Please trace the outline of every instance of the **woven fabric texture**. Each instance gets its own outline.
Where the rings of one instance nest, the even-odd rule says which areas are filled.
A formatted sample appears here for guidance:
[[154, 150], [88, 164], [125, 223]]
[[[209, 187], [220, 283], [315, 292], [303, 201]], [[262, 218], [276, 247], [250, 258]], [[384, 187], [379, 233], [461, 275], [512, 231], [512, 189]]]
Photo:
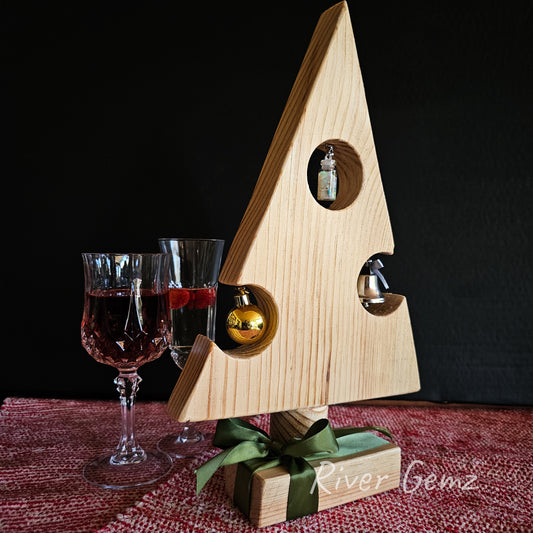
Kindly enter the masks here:
[[[305, 517], [261, 529], [264, 533], [277, 532], [529, 532], [533, 531], [532, 502], [533, 429], [531, 409], [354, 405], [330, 407], [329, 417], [333, 427], [352, 425], [378, 425], [388, 427], [403, 452], [400, 488]], [[195, 493], [195, 469], [218, 451], [213, 449], [196, 458], [176, 461], [169, 476], [155, 485], [129, 490], [105, 490], [88, 485], [81, 477], [82, 465], [89, 459], [114, 447], [118, 439], [119, 419], [118, 402], [7, 398], [0, 412], [0, 532], [26, 532], [83, 533], [250, 532], [256, 530], [225, 495], [222, 472], [217, 472], [198, 497]], [[137, 407], [137, 430], [139, 442], [146, 448], [153, 447], [161, 436], [175, 431], [179, 425], [168, 417], [163, 402], [141, 403]], [[259, 415], [248, 420], [268, 430], [268, 415]], [[202, 430], [214, 430], [214, 421], [198, 424]]]

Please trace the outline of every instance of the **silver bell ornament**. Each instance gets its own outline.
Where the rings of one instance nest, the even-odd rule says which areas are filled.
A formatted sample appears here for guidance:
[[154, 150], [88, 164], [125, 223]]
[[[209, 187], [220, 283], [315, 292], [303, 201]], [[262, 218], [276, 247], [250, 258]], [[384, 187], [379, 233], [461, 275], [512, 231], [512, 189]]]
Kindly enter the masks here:
[[358, 294], [361, 302], [366, 308], [370, 305], [384, 303], [385, 299], [379, 287], [379, 282], [380, 280], [386, 290], [389, 286], [384, 277], [379, 270], [384, 266], [381, 260], [377, 259], [373, 260], [371, 258], [366, 264], [369, 270], [369, 274], [361, 274], [358, 279]]

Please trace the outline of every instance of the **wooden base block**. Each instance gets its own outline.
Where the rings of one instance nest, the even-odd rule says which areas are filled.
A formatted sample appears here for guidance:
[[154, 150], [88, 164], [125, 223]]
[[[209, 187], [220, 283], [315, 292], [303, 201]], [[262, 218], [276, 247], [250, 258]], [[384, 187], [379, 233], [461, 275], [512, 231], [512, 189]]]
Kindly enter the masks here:
[[[319, 511], [330, 508], [399, 487], [400, 479], [401, 451], [398, 446], [389, 443], [382, 446], [344, 458], [329, 461], [324, 459], [311, 462], [317, 474], [317, 487], [319, 491]], [[282, 466], [269, 469], [257, 472], [253, 479], [249, 520], [256, 526], [261, 527], [286, 521], [286, 510], [290, 476]], [[225, 466], [226, 492], [232, 499], [237, 465]]]

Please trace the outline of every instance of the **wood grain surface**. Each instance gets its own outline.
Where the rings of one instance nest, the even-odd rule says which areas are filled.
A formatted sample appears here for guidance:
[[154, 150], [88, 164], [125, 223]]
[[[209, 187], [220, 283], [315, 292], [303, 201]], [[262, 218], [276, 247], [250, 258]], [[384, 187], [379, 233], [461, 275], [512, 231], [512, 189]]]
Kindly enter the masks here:
[[[343, 1], [324, 12], [319, 21], [278, 126], [251, 199], [221, 271], [220, 283], [237, 286], [247, 285], [267, 316], [267, 332], [258, 343], [224, 351], [205, 337], [198, 337], [168, 403], [169, 413], [180, 421], [215, 419], [304, 408], [413, 392], [420, 387], [407, 303], [402, 295], [386, 294], [385, 304], [365, 309], [359, 302], [357, 290], [358, 275], [366, 260], [377, 253], [392, 254], [394, 245], [347, 4]], [[339, 178], [338, 197], [329, 209], [317, 203], [307, 183], [307, 168], [311, 153], [326, 144], [334, 145]]]

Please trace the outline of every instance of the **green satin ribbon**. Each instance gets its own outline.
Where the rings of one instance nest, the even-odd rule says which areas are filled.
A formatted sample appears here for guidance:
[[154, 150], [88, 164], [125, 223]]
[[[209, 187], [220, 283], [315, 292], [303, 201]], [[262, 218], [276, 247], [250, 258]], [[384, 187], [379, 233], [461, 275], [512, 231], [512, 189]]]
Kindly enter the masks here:
[[253, 475], [258, 471], [281, 465], [285, 467], [290, 475], [290, 481], [287, 508], [287, 520], [314, 513], [318, 508], [318, 489], [312, 490], [316, 476], [315, 470], [307, 461], [345, 457], [383, 445], [387, 441], [367, 431], [375, 430], [392, 439], [392, 436], [387, 429], [378, 426], [346, 427], [333, 430], [327, 419], [321, 419], [314, 423], [302, 438], [295, 438], [284, 444], [272, 440], [266, 432], [255, 426], [237, 418], [223, 419], [218, 422], [213, 442], [214, 446], [225, 450], [196, 469], [198, 494], [219, 467], [238, 463], [234, 494], [234, 503], [249, 517]]

